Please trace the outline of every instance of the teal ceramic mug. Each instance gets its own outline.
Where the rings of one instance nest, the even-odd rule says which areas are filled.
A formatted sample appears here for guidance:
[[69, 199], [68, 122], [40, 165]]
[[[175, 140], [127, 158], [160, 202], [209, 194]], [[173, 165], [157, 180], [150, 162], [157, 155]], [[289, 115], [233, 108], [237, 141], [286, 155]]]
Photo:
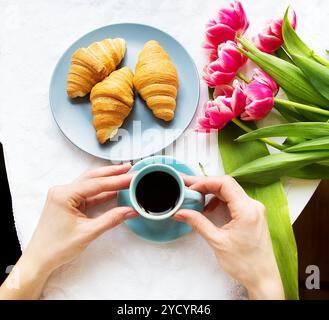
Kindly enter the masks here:
[[[177, 170], [172, 167], [165, 164], [161, 164], [155, 163], [146, 166], [136, 173], [132, 179], [130, 184], [129, 191], [129, 196], [131, 204], [136, 211], [142, 216], [147, 219], [154, 220], [164, 220], [169, 218], [175, 214], [180, 208], [185, 207], [203, 208], [205, 201], [204, 195], [196, 191], [188, 189], [185, 185], [183, 179]], [[143, 208], [138, 202], [136, 198], [136, 189], [138, 184], [143, 177], [148, 174], [153, 172], [163, 172], [172, 176], [176, 181], [179, 187], [179, 192], [175, 206], [168, 212], [160, 215], [153, 215], [146, 212]]]

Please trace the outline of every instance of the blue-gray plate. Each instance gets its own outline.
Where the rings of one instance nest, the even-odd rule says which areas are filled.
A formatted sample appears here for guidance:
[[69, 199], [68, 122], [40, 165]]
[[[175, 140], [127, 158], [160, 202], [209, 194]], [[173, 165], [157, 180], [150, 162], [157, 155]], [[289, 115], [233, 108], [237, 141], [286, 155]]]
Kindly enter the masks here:
[[[199, 78], [197, 69], [191, 57], [183, 46], [171, 36], [160, 30], [146, 25], [130, 23], [123, 23], [106, 26], [95, 30], [85, 35], [70, 46], [62, 56], [56, 66], [51, 80], [49, 96], [51, 109], [55, 120], [63, 134], [75, 145], [86, 152], [100, 158], [116, 161], [126, 161], [140, 159], [160, 151], [176, 140], [184, 131], [192, 120], [198, 105], [199, 95]], [[168, 123], [155, 118], [140, 97], [136, 93], [134, 106], [132, 111], [125, 121], [119, 134], [102, 146], [98, 143], [92, 121], [90, 106], [89, 95], [83, 98], [69, 99], [66, 92], [66, 82], [72, 54], [80, 47], [86, 47], [93, 42], [116, 37], [125, 38], [127, 45], [127, 50], [124, 58], [120, 66], [128, 66], [134, 71], [138, 56], [144, 44], [149, 40], [157, 40], [168, 53], [176, 66], [178, 71], [180, 85], [178, 91], [176, 112], [174, 120]]]

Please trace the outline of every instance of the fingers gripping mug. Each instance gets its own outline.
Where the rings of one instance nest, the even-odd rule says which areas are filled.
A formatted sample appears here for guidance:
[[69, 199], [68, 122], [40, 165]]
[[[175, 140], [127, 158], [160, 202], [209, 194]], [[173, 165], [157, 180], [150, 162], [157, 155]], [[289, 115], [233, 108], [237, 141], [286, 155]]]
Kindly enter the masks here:
[[185, 185], [181, 175], [172, 167], [165, 164], [150, 164], [138, 171], [131, 181], [129, 189], [129, 195], [132, 206], [141, 216], [151, 220], [163, 220], [171, 217], [181, 208], [193, 208], [201, 211], [204, 206], [204, 195], [196, 191], [188, 189]]

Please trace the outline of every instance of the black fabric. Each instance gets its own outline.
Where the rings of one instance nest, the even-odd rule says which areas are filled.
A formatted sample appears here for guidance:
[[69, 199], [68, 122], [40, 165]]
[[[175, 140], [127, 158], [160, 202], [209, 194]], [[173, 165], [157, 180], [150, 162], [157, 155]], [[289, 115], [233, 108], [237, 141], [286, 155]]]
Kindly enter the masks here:
[[21, 251], [16, 232], [13, 215], [11, 197], [6, 171], [2, 145], [0, 142], [0, 190], [1, 194], [0, 213], [0, 283], [2, 283], [7, 276], [6, 271], [7, 267], [15, 264], [21, 255]]

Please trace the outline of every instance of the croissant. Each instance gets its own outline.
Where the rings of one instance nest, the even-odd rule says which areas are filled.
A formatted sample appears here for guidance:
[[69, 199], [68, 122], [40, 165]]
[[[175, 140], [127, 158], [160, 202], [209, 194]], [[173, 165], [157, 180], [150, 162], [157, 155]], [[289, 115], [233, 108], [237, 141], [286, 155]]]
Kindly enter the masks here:
[[114, 39], [105, 39], [99, 42], [94, 42], [86, 48], [80, 48], [75, 51], [71, 59], [71, 63], [67, 81], [67, 95], [72, 98], [78, 97], [82, 97], [89, 93], [95, 84], [101, 81], [113, 71], [114, 71], [123, 58], [126, 50], [126, 44], [124, 39], [118, 38]]
[[133, 73], [129, 67], [124, 67], [113, 72], [105, 79], [97, 84], [92, 88], [90, 96], [91, 104], [91, 109], [93, 116], [93, 123], [98, 141], [102, 144], [115, 135], [125, 119], [131, 111], [134, 103], [133, 82]]
[[141, 97], [145, 100], [147, 105], [152, 111], [155, 117], [162, 119], [166, 121], [170, 121], [174, 118], [174, 114], [176, 106], [176, 99], [179, 83], [177, 71], [175, 66], [166, 52], [157, 41], [151, 40], [145, 44], [139, 56], [138, 62], [136, 66], [134, 81], [134, 85]]

